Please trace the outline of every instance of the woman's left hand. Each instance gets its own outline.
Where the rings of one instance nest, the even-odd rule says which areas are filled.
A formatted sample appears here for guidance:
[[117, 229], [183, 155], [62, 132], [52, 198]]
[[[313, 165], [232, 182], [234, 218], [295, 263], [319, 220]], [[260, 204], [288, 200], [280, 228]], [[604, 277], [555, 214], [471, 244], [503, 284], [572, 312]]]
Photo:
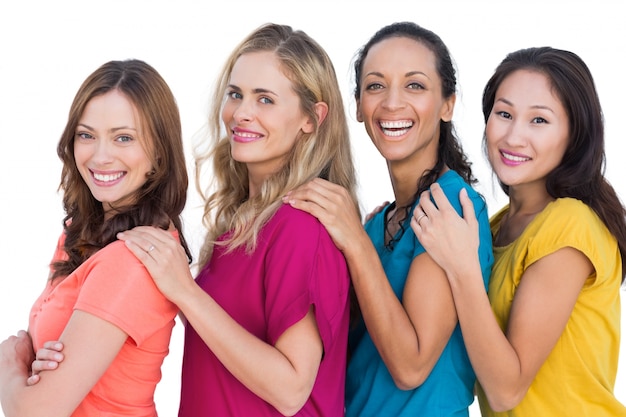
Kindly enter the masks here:
[[120, 232], [117, 236], [147, 268], [159, 290], [171, 301], [175, 303], [183, 297], [183, 293], [188, 284], [193, 283], [193, 279], [189, 266], [187, 254], [179, 242], [168, 231], [148, 226], [140, 226], [128, 231]]
[[363, 229], [359, 212], [348, 192], [344, 187], [319, 178], [316, 178], [290, 192], [283, 198], [283, 202], [303, 211], [307, 212], [315, 217], [324, 225], [337, 247], [343, 252], [355, 242], [356, 236], [369, 239]]
[[37, 351], [35, 359], [31, 365], [31, 374], [27, 381], [27, 385], [31, 386], [34, 385], [40, 381], [40, 372], [58, 369], [59, 364], [63, 361], [64, 357], [62, 352], [64, 345], [59, 341], [49, 341], [44, 343], [43, 347]]

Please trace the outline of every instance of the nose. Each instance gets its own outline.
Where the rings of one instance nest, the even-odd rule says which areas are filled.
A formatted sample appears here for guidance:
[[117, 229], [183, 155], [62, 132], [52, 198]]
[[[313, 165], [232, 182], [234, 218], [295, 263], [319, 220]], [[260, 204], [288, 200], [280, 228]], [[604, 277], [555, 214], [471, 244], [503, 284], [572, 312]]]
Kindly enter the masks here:
[[114, 157], [114, 146], [112, 141], [100, 139], [97, 140], [93, 149], [92, 160], [99, 165], [105, 165], [113, 161]]
[[403, 95], [399, 88], [389, 87], [386, 90], [385, 96], [382, 104], [384, 108], [390, 111], [395, 111], [404, 108], [405, 104], [405, 99], [404, 101]]
[[250, 100], [246, 100], [245, 98], [239, 101], [238, 101], [233, 110], [233, 117], [236, 122], [244, 122], [253, 120], [254, 116], [254, 109], [253, 104]]
[[509, 126], [506, 136], [506, 142], [508, 146], [515, 147], [521, 147], [527, 145], [527, 138], [529, 133], [528, 129], [529, 127], [527, 123], [524, 123], [519, 120], [514, 120]]

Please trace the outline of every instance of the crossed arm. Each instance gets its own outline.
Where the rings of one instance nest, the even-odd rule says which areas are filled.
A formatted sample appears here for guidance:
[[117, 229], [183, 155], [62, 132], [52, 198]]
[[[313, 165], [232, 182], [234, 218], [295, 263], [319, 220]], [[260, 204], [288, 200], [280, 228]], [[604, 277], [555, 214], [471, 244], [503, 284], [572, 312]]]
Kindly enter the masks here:
[[[28, 383], [34, 353], [29, 335], [21, 330], [17, 336], [12, 336], [0, 344], [0, 401], [6, 417], [70, 416], [84, 398], [104, 373], [119, 352], [127, 338], [127, 334], [111, 323], [85, 312], [76, 310], [72, 315], [60, 338], [63, 346], [63, 365], [53, 372], [43, 371]], [[49, 369], [36, 361], [34, 365], [41, 369]], [[33, 385], [34, 380], [39, 382]]]

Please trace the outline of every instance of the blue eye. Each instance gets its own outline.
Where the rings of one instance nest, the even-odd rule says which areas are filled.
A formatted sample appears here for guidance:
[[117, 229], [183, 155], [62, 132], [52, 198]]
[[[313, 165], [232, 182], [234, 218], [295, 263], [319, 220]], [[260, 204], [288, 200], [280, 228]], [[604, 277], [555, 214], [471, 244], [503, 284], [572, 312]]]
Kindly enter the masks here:
[[126, 135], [122, 135], [118, 137], [117, 136], [116, 141], [126, 143], [133, 141], [133, 138], [130, 136]]
[[227, 97], [228, 97], [231, 99], [241, 99], [242, 97], [242, 95], [238, 92], [234, 91], [230, 91], [227, 93]]
[[260, 97], [259, 101], [264, 104], [272, 104], [274, 103], [273, 100], [267, 97]]
[[79, 139], [84, 140], [89, 140], [94, 138], [93, 136], [87, 133], [81, 132], [82, 133], [77, 133], [76, 135]]

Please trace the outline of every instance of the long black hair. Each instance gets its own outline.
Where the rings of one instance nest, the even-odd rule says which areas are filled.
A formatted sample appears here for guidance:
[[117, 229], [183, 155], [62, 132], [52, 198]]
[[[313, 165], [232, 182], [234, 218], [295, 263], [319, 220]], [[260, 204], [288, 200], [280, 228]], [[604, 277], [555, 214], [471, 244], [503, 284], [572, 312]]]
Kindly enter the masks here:
[[[622, 284], [626, 275], [626, 210], [612, 187], [604, 176], [606, 159], [605, 155], [603, 114], [593, 78], [589, 69], [582, 59], [573, 52], [547, 47], [538, 47], [519, 50], [511, 53], [500, 63], [484, 89], [482, 104], [484, 118], [486, 124], [492, 110], [497, 90], [504, 79], [517, 70], [526, 69], [539, 72], [547, 77], [554, 92], [562, 102], [569, 120], [569, 144], [559, 165], [547, 175], [546, 188], [549, 195], [554, 198], [570, 197], [580, 200], [593, 209], [609, 230], [617, 239], [622, 261]], [[501, 188], [508, 195], [509, 187], [500, 181]]]

